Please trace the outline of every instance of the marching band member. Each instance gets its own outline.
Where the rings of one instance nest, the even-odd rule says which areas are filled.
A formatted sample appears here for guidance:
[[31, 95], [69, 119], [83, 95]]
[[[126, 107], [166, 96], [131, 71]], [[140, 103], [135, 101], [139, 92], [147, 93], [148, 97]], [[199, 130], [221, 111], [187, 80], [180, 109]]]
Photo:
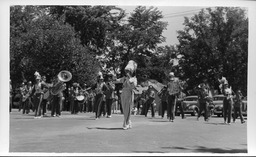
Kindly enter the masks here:
[[141, 95], [140, 96], [139, 104], [140, 104], [141, 111], [140, 115], [145, 115], [146, 109], [146, 105], [145, 104], [147, 99], [147, 95], [146, 90], [143, 90]]
[[207, 121], [209, 120], [209, 109], [208, 107], [209, 103], [208, 98], [209, 100], [209, 92], [210, 88], [206, 78], [204, 78], [203, 81], [203, 83], [199, 84], [198, 87], [197, 92], [198, 96], [199, 108], [199, 112], [197, 118], [198, 121], [200, 117], [203, 110], [204, 110], [205, 114], [204, 115], [204, 120]]
[[87, 85], [85, 83], [84, 86], [83, 93], [84, 97], [83, 108], [82, 109], [84, 110], [81, 110], [85, 113], [87, 110], [88, 112], [88, 96], [87, 87], [86, 89]]
[[90, 88], [88, 91], [88, 112], [94, 112], [94, 108], [93, 110], [94, 107], [93, 102], [95, 94], [94, 93], [92, 89]]
[[[77, 87], [75, 93], [76, 97], [75, 98], [75, 114], [79, 113], [77, 112], [82, 112], [83, 105], [84, 101], [84, 94], [82, 89], [79, 83], [77, 83]], [[80, 95], [83, 99], [81, 100], [79, 99]]]
[[74, 84], [72, 84], [74, 85], [70, 87], [68, 93], [69, 91], [69, 98], [70, 106], [70, 110], [71, 114], [74, 114], [74, 105], [75, 97]]
[[34, 117], [35, 119], [40, 118], [41, 118], [41, 105], [43, 97], [44, 91], [43, 93], [43, 88], [47, 88], [47, 85], [46, 84], [41, 82], [41, 75], [37, 72], [35, 72], [36, 82], [33, 89], [33, 92], [32, 92], [34, 96], [35, 113], [35, 117]]
[[79, 108], [79, 104], [77, 103], [79, 103], [76, 97], [79, 95], [79, 84], [77, 83], [75, 83], [73, 84], [74, 88], [74, 104], [72, 112], [72, 114], [78, 114]]
[[32, 89], [33, 91], [32, 83], [30, 80], [27, 84], [26, 86], [25, 84], [25, 93], [23, 97], [23, 114], [26, 114], [24, 113], [28, 114], [30, 110], [30, 106], [32, 103], [31, 99]]
[[19, 90], [22, 97], [22, 98], [19, 104], [19, 112], [20, 112], [24, 105], [23, 99], [25, 98], [26, 92], [27, 91], [26, 88], [25, 82], [22, 82], [22, 83]]
[[114, 92], [115, 88], [115, 84], [113, 84], [112, 79], [113, 79], [113, 75], [112, 74], [108, 74], [108, 76], [106, 78], [106, 89], [105, 93], [106, 99], [107, 117], [107, 118], [111, 118], [111, 110], [113, 102], [113, 100], [115, 97]]
[[[48, 85], [48, 87], [44, 86], [43, 88], [44, 96], [42, 100], [42, 115], [45, 116], [46, 116], [47, 109], [47, 105], [48, 101], [46, 97], [45, 96], [45, 95], [49, 88], [47, 88], [51, 85]], [[42, 76], [42, 80], [40, 81], [44, 84], [48, 84], [46, 82], [46, 76]]]
[[121, 95], [121, 103], [123, 110], [124, 117], [123, 128], [125, 130], [132, 128], [131, 119], [131, 110], [134, 105], [133, 106], [134, 100], [134, 91], [132, 91], [136, 88], [137, 84], [137, 80], [136, 75], [135, 77], [137, 67], [137, 63], [132, 60], [130, 60], [125, 68], [125, 70], [126, 76], [123, 77], [116, 80], [118, 82], [119, 82], [123, 83], [123, 87]]
[[[235, 121], [238, 116], [239, 114], [240, 119], [242, 124], [245, 123], [244, 116], [243, 118], [242, 111], [242, 104], [243, 104], [242, 100], [243, 96], [240, 90], [239, 89], [237, 90], [236, 91], [234, 99], [234, 110], [233, 121], [235, 124]], [[238, 111], [238, 115], [237, 114]]]
[[179, 111], [180, 109], [182, 119], [185, 119], [186, 117], [184, 113], [184, 106], [182, 104], [182, 99], [187, 95], [185, 93], [181, 92], [180, 93], [178, 96], [178, 100], [179, 98], [180, 100], [178, 103], [176, 102], [175, 114], [177, 111], [177, 107], [179, 107]]
[[96, 96], [95, 97], [95, 104], [94, 102], [95, 108], [95, 115], [96, 121], [99, 117], [100, 119], [102, 108], [104, 106], [103, 102], [104, 104], [104, 95], [103, 90], [106, 89], [104, 81], [103, 74], [101, 73], [100, 72], [97, 80], [97, 83], [94, 85], [92, 89], [95, 89]]
[[161, 115], [163, 120], [165, 112], [166, 109], [167, 111], [167, 97], [168, 91], [167, 90], [167, 86], [163, 86], [165, 87], [158, 93], [160, 94], [158, 94], [161, 99], [162, 111], [161, 113], [163, 114]]
[[147, 117], [147, 114], [150, 107], [151, 107], [151, 114], [153, 119], [155, 116], [155, 111], [154, 107], [155, 99], [155, 93], [153, 89], [153, 87], [151, 84], [148, 88], [147, 93], [146, 91], [147, 95], [147, 99], [148, 98], [146, 102], [145, 103], [145, 117]]
[[83, 111], [84, 104], [85, 102], [85, 98], [84, 91], [80, 85], [79, 88], [80, 86], [79, 92], [79, 96], [83, 96], [84, 99], [83, 100], [78, 102], [78, 109], [81, 114]]
[[34, 111], [33, 107], [34, 109], [33, 99], [32, 101], [32, 96], [33, 88], [34, 88], [31, 81], [29, 81], [27, 87], [29, 93], [28, 102], [28, 108], [29, 106], [28, 110], [30, 110], [31, 107], [33, 111]]
[[[56, 117], [54, 116], [61, 117], [61, 110], [64, 97], [63, 96], [63, 90], [67, 89], [66, 88], [66, 84], [64, 84], [63, 83], [62, 88], [56, 95], [53, 95], [52, 104], [51, 116]], [[57, 76], [54, 79], [53, 87], [57, 85], [60, 81]]]
[[[219, 80], [221, 84], [220, 85], [219, 87], [221, 88], [221, 92], [223, 93], [225, 97], [223, 101], [223, 110], [224, 124], [226, 124], [230, 125], [232, 113], [233, 101], [233, 92], [231, 86], [230, 88], [228, 82], [225, 77], [223, 77], [221, 78], [223, 79]], [[226, 121], [227, 117], [229, 119]]]
[[22, 93], [22, 106], [23, 112], [21, 113], [26, 114], [24, 113], [28, 114], [29, 112], [29, 105], [28, 107], [29, 103], [28, 98], [30, 93], [29, 92], [27, 87], [27, 83], [26, 85], [24, 81]]
[[176, 103], [177, 95], [181, 92], [182, 88], [180, 84], [178, 79], [176, 78], [175, 77], [173, 72], [170, 72], [169, 75], [169, 81], [167, 85], [168, 96], [167, 101], [168, 102], [167, 109], [168, 114], [170, 117], [169, 121], [174, 122], [175, 116], [175, 107]]

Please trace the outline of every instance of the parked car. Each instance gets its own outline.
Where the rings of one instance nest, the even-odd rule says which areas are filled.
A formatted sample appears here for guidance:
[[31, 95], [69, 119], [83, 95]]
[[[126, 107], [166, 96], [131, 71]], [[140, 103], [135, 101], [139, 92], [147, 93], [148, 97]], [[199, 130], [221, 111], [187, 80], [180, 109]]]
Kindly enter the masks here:
[[213, 99], [214, 109], [213, 114], [219, 116], [217, 117], [223, 116], [223, 101], [225, 97], [224, 95], [215, 95], [214, 97], [213, 95]]
[[[197, 115], [197, 114], [199, 110], [198, 100], [198, 96], [192, 95], [194, 96], [188, 96], [183, 99], [179, 99], [177, 102], [177, 103], [181, 103], [180, 105], [184, 106], [183, 107], [184, 114], [191, 114], [193, 116]], [[176, 114], [178, 117], [181, 113], [178, 105], [177, 107]]]
[[[223, 116], [223, 101], [225, 97], [224, 95], [215, 95], [213, 98], [213, 102], [215, 107], [214, 108], [214, 115], [217, 115], [218, 117]], [[247, 97], [244, 97], [242, 100], [243, 104], [242, 105], [242, 114], [246, 116], [247, 116]]]

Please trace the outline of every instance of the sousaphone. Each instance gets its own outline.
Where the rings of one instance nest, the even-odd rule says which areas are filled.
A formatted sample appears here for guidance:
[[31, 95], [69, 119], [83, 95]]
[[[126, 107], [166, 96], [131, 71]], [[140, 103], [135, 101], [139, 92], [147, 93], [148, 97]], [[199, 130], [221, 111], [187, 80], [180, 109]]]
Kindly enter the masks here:
[[58, 79], [58, 83], [53, 86], [50, 91], [52, 95], [56, 95], [58, 94], [66, 88], [66, 84], [63, 83], [70, 81], [72, 79], [72, 75], [69, 71], [65, 70], [62, 71], [58, 73], [60, 74], [57, 75]]

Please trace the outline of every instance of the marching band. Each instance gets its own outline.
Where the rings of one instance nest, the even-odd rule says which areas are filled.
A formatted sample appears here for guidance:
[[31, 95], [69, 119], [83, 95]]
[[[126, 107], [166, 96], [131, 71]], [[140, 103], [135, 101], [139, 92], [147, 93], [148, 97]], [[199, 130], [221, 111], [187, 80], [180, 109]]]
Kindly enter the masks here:
[[[159, 92], [155, 93], [152, 85], [149, 85], [148, 89], [141, 94], [135, 101], [134, 96], [134, 91], [137, 87], [136, 70], [138, 64], [131, 60], [126, 67], [126, 76], [118, 79], [111, 73], [108, 73], [104, 78], [102, 73], [99, 72], [96, 84], [88, 88], [86, 84], [81, 87], [79, 83], [73, 83], [71, 87], [67, 88], [65, 83], [72, 79], [72, 74], [68, 71], [62, 70], [52, 81], [52, 83], [46, 83], [46, 76], [41, 76], [38, 72], [34, 72], [36, 83], [33, 86], [31, 81], [22, 83], [20, 89], [19, 111], [23, 109], [22, 114], [29, 114], [31, 109], [34, 113], [34, 118], [37, 119], [47, 115], [47, 110], [51, 110], [51, 117], [60, 117], [65, 104], [65, 109], [70, 111], [71, 114], [77, 114], [80, 112], [95, 112], [95, 120], [103, 116], [104, 117], [111, 118], [111, 112], [113, 107], [113, 103], [120, 101], [124, 117], [124, 129], [131, 128], [131, 123], [130, 116], [132, 111], [135, 107], [134, 102], [138, 103], [136, 113], [147, 116], [147, 112], [151, 106], [152, 119], [155, 117], [155, 98], [157, 94], [161, 100], [161, 115], [163, 119], [167, 109], [167, 118], [170, 122], [174, 122], [177, 98], [181, 95], [183, 89], [178, 78], [175, 77], [173, 72], [168, 73], [169, 81]], [[232, 115], [232, 110], [234, 106], [235, 116], [232, 121], [235, 122], [237, 111], [241, 119], [241, 123], [245, 123], [244, 119], [241, 113], [242, 95], [240, 89], [234, 92], [225, 77], [223, 77], [217, 81], [219, 81], [219, 86], [220, 90], [225, 97], [223, 104], [223, 111], [224, 123], [230, 124]], [[204, 120], [208, 121], [210, 116], [209, 109], [209, 105], [212, 100], [212, 96], [210, 92], [210, 87], [206, 78], [194, 89], [198, 96], [199, 111], [197, 115], [197, 121], [204, 110]], [[123, 87], [121, 96], [116, 94], [116, 83], [122, 83]], [[10, 102], [16, 99], [11, 90], [10, 90]], [[182, 118], [184, 119], [183, 107], [180, 103], [179, 109], [182, 110]], [[12, 108], [12, 102], [10, 105], [10, 113]], [[10, 88], [11, 89], [11, 80], [10, 82]]]

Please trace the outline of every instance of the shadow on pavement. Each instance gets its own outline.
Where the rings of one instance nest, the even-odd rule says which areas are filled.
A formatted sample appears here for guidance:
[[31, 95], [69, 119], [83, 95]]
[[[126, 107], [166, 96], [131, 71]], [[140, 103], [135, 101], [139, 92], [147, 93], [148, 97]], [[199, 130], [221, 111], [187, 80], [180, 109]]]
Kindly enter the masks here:
[[159, 120], [150, 120], [150, 122], [166, 122], [170, 123], [169, 120], [163, 119]]
[[216, 123], [208, 122], [204, 124], [217, 125], [227, 125], [227, 126], [229, 125], [222, 122], [220, 123]]
[[78, 120], [91, 120], [95, 121], [95, 118], [93, 117], [79, 117], [75, 119]]
[[198, 152], [209, 153], [247, 153], [247, 149], [230, 149], [226, 150], [228, 149], [216, 148], [209, 148], [202, 146], [200, 146], [196, 149], [194, 150]]
[[160, 147], [163, 149], [176, 149], [189, 150], [188, 148], [182, 147]]
[[200, 153], [247, 153], [247, 149], [230, 149], [214, 148], [209, 148], [202, 146], [198, 146], [196, 149], [183, 147], [160, 147], [163, 149], [175, 149], [184, 150], [188, 150]]
[[156, 151], [132, 151], [135, 153], [164, 153], [166, 152]]
[[87, 129], [94, 129], [107, 130], [123, 130], [123, 128], [110, 128], [96, 127], [87, 127]]

